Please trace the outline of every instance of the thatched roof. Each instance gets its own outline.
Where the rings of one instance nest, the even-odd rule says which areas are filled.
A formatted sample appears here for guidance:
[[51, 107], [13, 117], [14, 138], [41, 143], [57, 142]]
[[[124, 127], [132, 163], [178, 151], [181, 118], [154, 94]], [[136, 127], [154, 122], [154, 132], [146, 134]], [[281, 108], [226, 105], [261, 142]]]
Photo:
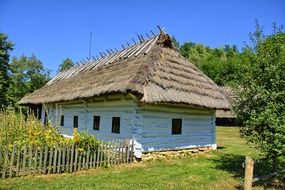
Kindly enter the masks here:
[[45, 86], [26, 96], [20, 100], [19, 104], [38, 104], [77, 100], [114, 93], [119, 93], [123, 94], [129, 92], [138, 95], [140, 101], [147, 103], [170, 103], [187, 104], [201, 107], [225, 109], [229, 107], [229, 103], [220, 92], [216, 84], [196, 67], [183, 57], [179, 53], [172, 45], [169, 35], [162, 33], [149, 39], [133, 45], [118, 52], [113, 53], [98, 60], [89, 62], [83, 65], [72, 68], [57, 75], [46, 84]]
[[[224, 96], [230, 104], [231, 105], [235, 104], [234, 103], [237, 99], [237, 94], [231, 87], [227, 86], [222, 86], [221, 88], [220, 86], [220, 91]], [[232, 111], [231, 106], [227, 109], [220, 109], [216, 110], [216, 118], [236, 118], [236, 116], [234, 112]]]

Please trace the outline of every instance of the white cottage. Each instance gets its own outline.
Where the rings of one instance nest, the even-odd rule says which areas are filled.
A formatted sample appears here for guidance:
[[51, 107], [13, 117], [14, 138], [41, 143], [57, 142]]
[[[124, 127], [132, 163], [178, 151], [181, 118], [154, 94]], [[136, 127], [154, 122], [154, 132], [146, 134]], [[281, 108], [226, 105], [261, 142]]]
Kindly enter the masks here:
[[[131, 138], [135, 139], [135, 155], [141, 158], [141, 153], [155, 151], [192, 148], [197, 147], [216, 147], [215, 109], [227, 109], [230, 105], [220, 92], [217, 85], [190, 62], [179, 54], [178, 50], [173, 46], [169, 35], [162, 32], [146, 40], [140, 39], [141, 41], [119, 51], [113, 52], [97, 60], [90, 61], [83, 65], [77, 66], [60, 73], [48, 82], [45, 86], [21, 99], [19, 103], [34, 106], [42, 106], [42, 122], [46, 121], [48, 115], [54, 124], [58, 121], [65, 135], [72, 135], [73, 128], [80, 130], [86, 130], [93, 134], [99, 139], [105, 140], [112, 139]], [[43, 111], [48, 109], [48, 114]]]

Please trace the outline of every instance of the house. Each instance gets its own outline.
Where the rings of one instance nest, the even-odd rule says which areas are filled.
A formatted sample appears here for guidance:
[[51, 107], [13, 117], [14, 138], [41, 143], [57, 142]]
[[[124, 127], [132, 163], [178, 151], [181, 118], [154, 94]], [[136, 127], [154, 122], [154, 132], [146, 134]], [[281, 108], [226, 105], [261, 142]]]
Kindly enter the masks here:
[[102, 54], [102, 58], [90, 61], [85, 64], [71, 68], [58, 74], [43, 87], [21, 99], [19, 103], [27, 105], [42, 106], [42, 122], [46, 121], [48, 116], [53, 123], [62, 126], [63, 134], [72, 135], [73, 128], [80, 130], [86, 130], [95, 135], [99, 139], [105, 140], [123, 138], [135, 138], [135, 156], [139, 157], [145, 152], [202, 147], [216, 147], [215, 109], [228, 109], [229, 103], [220, 92], [217, 85], [184, 57], [180, 55], [178, 50], [174, 47], [168, 34], [162, 32], [147, 39], [140, 38], [140, 42], [118, 51], [109, 51], [108, 55]]
[[232, 108], [232, 106], [237, 99], [238, 98], [236, 94], [237, 94], [231, 87], [227, 86], [222, 86], [221, 88], [220, 86], [220, 91], [224, 96], [230, 104], [230, 107], [226, 109], [217, 109], [216, 112], [216, 125], [225, 126], [236, 126], [238, 125], [237, 118]]

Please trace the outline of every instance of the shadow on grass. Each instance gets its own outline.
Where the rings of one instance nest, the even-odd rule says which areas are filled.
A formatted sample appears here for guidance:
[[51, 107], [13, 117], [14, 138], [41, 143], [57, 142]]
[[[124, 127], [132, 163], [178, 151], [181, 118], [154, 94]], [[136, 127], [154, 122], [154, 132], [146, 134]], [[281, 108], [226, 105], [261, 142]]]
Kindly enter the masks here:
[[[243, 155], [236, 154], [232, 154], [226, 153], [228, 154], [221, 154], [215, 161], [217, 169], [218, 169], [230, 172], [230, 173], [234, 174], [234, 177], [239, 178], [244, 176], [244, 166], [245, 156]], [[254, 169], [254, 177], [259, 176], [265, 175], [266, 174], [272, 172], [272, 165], [269, 161], [263, 160], [255, 160]]]
[[213, 161], [216, 163], [216, 168], [222, 170], [229, 172], [235, 175], [233, 176], [236, 178], [238, 178], [243, 177], [244, 173], [244, 169], [242, 166], [243, 163], [245, 158], [243, 155], [229, 154], [223, 154]]
[[[232, 154], [226, 153], [228, 154], [223, 154], [219, 155], [219, 157], [214, 160], [217, 169], [229, 172], [233, 174], [233, 177], [239, 180], [243, 179], [245, 170], [243, 164], [245, 160], [245, 156], [243, 155], [236, 154]], [[255, 160], [254, 169], [254, 177], [259, 177], [272, 172], [272, 165], [269, 161], [265, 160]], [[262, 184], [265, 187], [271, 187], [269, 186], [273, 183], [269, 181]], [[281, 182], [277, 185], [273, 185], [273, 186], [278, 187], [281, 183], [282, 185], [282, 179], [284, 183], [284, 178], [280, 178], [279, 181], [281, 180]], [[240, 186], [236, 187], [239, 188]]]

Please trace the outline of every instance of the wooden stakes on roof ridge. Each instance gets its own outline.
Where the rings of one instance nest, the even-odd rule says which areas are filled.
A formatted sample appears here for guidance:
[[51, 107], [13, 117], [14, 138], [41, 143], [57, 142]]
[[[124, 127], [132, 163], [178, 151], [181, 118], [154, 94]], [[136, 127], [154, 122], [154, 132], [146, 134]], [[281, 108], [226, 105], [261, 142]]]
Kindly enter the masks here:
[[151, 38], [146, 31], [146, 35], [148, 38], [149, 40]]
[[107, 49], [106, 50], [108, 54], [109, 52], [109, 55], [113, 54]]
[[132, 40], [134, 43], [135, 45], [136, 43], [136, 42], [133, 37]]
[[163, 33], [164, 32], [162, 28], [158, 25], [157, 26], [160, 31], [160, 33]]
[[139, 34], [136, 33], [136, 34], [139, 39], [140, 43], [142, 43], [143, 42]]

